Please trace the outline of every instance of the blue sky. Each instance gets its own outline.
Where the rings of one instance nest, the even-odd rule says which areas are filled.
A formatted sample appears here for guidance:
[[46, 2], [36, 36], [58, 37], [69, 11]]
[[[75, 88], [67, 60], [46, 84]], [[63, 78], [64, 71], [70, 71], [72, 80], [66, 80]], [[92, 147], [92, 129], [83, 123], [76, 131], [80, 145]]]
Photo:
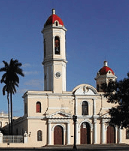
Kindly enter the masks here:
[[[43, 90], [43, 68], [42, 64], [43, 58], [43, 36], [41, 33], [44, 24], [47, 19], [51, 14], [52, 7], [56, 10], [56, 14], [63, 20], [64, 24], [67, 29], [66, 38], [67, 62], [67, 91], [71, 91], [74, 87], [80, 84], [86, 83], [91, 85], [95, 87], [95, 78], [98, 71], [103, 65], [103, 61], [106, 60], [108, 61], [108, 65], [112, 68], [119, 80], [125, 77], [129, 71], [129, 0], [0, 0], [0, 67], [4, 66], [2, 62], [4, 60], [8, 62], [11, 58], [18, 59], [23, 65], [23, 70], [25, 74], [24, 78], [20, 77], [20, 83], [16, 93], [13, 97], [13, 106], [14, 116], [23, 116], [23, 101], [22, 97], [25, 91], [30, 90]], [[7, 112], [7, 103], [6, 96], [2, 96], [2, 89], [3, 85], [0, 83], [0, 112]], [[0, 73], [0, 79], [1, 77], [3, 73]]]

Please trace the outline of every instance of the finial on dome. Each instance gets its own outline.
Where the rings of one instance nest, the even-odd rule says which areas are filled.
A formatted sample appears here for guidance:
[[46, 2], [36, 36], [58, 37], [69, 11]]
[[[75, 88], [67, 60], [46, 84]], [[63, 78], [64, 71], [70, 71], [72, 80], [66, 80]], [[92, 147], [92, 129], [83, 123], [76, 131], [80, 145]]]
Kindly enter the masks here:
[[55, 14], [55, 9], [52, 9], [52, 14]]
[[104, 66], [108, 66], [107, 61], [104, 61]]

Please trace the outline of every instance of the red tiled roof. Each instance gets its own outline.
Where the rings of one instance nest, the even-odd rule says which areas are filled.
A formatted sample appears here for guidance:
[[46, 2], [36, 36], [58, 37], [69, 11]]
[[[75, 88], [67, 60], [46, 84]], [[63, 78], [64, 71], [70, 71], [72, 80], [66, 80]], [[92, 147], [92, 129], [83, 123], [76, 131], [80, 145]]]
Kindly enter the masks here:
[[108, 71], [111, 71], [114, 76], [114, 73], [112, 69], [106, 66], [105, 66], [99, 70], [100, 75], [104, 75], [107, 74]]
[[60, 25], [64, 25], [63, 22], [60, 17], [59, 18], [56, 14], [52, 14], [47, 20], [44, 26], [55, 24], [53, 23], [57, 20], [58, 21]]

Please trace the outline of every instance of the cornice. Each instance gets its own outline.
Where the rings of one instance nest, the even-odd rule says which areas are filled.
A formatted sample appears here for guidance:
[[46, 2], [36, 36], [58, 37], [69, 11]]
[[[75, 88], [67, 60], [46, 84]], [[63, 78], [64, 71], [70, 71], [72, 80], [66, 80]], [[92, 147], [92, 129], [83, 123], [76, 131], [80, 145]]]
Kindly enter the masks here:
[[49, 58], [51, 59], [43, 59], [45, 60], [41, 63], [44, 65], [46, 63], [57, 61], [61, 61], [62, 62], [67, 63], [67, 60], [63, 59], [53, 58]]
[[67, 31], [67, 29], [63, 26], [58, 26], [52, 25], [48, 25], [48, 26], [42, 29], [41, 33], [43, 33], [44, 35], [45, 31], [46, 31], [54, 29], [61, 29], [65, 31]]

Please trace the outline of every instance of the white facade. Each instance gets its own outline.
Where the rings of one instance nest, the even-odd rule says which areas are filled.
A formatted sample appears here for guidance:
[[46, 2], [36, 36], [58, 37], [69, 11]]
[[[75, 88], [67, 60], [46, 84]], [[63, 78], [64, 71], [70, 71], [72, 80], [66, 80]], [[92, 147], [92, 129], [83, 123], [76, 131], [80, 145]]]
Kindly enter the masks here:
[[[74, 141], [74, 128], [73, 115], [77, 116], [76, 127], [76, 140], [77, 144], [95, 144], [118, 143], [127, 143], [128, 139], [127, 134], [125, 129], [121, 130], [114, 126], [109, 126], [108, 122], [110, 117], [108, 113], [109, 109], [116, 105], [107, 103], [107, 101], [103, 94], [102, 90], [100, 89], [97, 91], [93, 86], [86, 84], [81, 84], [77, 86], [70, 92], [66, 91], [66, 52], [65, 41], [66, 43], [65, 34], [66, 30], [62, 21], [55, 13], [54, 9], [53, 12], [46, 22], [42, 31], [44, 38], [44, 58], [43, 62], [44, 68], [44, 91], [28, 91], [23, 95], [24, 101], [24, 116], [20, 118], [14, 122], [14, 133], [22, 134], [26, 131], [28, 135], [27, 143], [23, 145], [25, 146], [38, 147], [49, 145], [73, 145]], [[102, 82], [109, 81], [111, 77], [114, 81], [116, 78], [115, 74], [112, 69], [107, 66], [107, 63], [105, 63], [103, 68], [100, 69], [96, 77], [96, 84], [100, 86]]]

